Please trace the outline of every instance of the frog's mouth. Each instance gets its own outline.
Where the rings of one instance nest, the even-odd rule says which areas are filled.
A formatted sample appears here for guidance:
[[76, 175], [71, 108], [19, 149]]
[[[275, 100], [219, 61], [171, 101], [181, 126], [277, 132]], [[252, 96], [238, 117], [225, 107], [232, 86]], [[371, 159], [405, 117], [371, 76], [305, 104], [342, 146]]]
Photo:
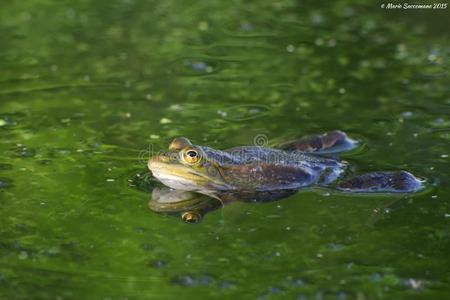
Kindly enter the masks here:
[[177, 190], [190, 191], [197, 191], [204, 192], [230, 189], [230, 186], [224, 182], [207, 176], [207, 175], [182, 165], [164, 163], [152, 158], [147, 165], [153, 174], [153, 176], [167, 186]]

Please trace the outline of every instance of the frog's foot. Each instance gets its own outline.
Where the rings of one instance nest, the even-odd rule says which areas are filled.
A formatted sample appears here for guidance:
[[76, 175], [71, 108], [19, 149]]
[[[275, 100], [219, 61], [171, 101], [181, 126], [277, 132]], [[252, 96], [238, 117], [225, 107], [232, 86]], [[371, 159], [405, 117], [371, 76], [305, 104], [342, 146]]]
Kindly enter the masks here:
[[422, 182], [409, 172], [403, 171], [399, 171], [397, 172], [376, 172], [360, 175], [338, 184], [337, 188], [342, 191], [349, 192], [381, 192], [404, 193], [410, 193], [418, 191], [423, 187]]
[[306, 136], [296, 140], [281, 145], [281, 149], [289, 151], [294, 151], [296, 150], [306, 152], [321, 154], [325, 154], [341, 152], [352, 150], [356, 147], [357, 142], [349, 138], [346, 133], [338, 130], [328, 132], [321, 134]]

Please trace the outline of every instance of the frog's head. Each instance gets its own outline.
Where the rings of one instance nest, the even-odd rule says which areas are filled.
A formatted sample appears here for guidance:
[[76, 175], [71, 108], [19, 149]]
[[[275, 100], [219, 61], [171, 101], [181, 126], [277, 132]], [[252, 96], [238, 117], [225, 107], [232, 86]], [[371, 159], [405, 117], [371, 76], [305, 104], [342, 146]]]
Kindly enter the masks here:
[[212, 192], [220, 190], [224, 190], [229, 188], [228, 184], [222, 178], [220, 170], [220, 162], [213, 158], [207, 156], [204, 148], [192, 144], [187, 138], [180, 137], [174, 139], [170, 145], [167, 152], [161, 152], [151, 158], [148, 163], [148, 167], [152, 172], [154, 177], [160, 180], [165, 185], [177, 190], [205, 192]]

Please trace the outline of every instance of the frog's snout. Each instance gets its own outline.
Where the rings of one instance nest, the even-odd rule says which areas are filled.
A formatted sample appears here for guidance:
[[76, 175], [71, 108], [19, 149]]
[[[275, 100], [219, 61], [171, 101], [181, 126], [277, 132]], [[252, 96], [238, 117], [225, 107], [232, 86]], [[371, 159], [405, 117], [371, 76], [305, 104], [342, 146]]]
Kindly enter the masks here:
[[151, 157], [148, 161], [148, 168], [151, 170], [155, 163], [159, 162], [159, 155], [155, 155]]
[[164, 163], [168, 163], [171, 159], [171, 158], [168, 154], [164, 152], [161, 152], [156, 154], [149, 159], [148, 164], [149, 169], [151, 169], [157, 164]]
[[165, 162], [164, 156], [161, 155], [161, 154], [157, 154], [153, 156], [148, 160], [148, 167], [150, 170], [154, 170], [159, 165]]

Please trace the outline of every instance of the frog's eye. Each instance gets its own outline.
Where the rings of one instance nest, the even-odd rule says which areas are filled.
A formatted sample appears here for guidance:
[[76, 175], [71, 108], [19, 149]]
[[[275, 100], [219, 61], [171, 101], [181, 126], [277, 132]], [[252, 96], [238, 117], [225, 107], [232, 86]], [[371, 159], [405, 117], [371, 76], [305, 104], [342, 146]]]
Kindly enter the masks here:
[[201, 157], [198, 151], [194, 149], [188, 149], [183, 152], [183, 156], [182, 156], [184, 161], [189, 164], [194, 164], [200, 161]]

